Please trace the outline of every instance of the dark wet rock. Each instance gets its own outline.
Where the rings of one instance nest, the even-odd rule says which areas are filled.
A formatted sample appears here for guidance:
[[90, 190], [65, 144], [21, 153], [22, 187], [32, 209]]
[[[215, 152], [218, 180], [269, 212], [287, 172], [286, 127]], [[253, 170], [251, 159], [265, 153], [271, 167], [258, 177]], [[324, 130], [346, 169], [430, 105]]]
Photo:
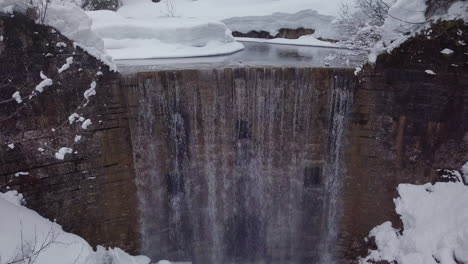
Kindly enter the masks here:
[[[8, 16], [0, 17], [0, 83], [0, 101], [10, 100], [14, 92], [19, 91], [21, 95], [27, 97], [41, 81], [40, 71], [53, 80], [53, 85], [45, 88], [44, 91], [30, 101], [25, 97], [20, 105], [14, 99], [0, 105], [0, 191], [5, 191], [9, 187], [23, 193], [28, 207], [37, 211], [43, 216], [57, 221], [66, 230], [82, 236], [94, 246], [99, 244], [122, 248], [134, 253], [138, 247], [133, 159], [127, 117], [127, 108], [120, 82], [120, 75], [110, 71], [108, 67], [85, 52], [53, 28], [37, 24], [17, 13], [14, 17]], [[80, 123], [70, 125], [67, 118], [74, 112], [92, 120], [92, 125], [86, 130], [80, 129]], [[96, 95], [92, 97], [86, 107], [83, 107], [84, 93], [90, 86], [92, 81], [97, 81]], [[71, 147], [75, 153], [66, 155], [65, 160], [58, 160], [53, 156], [60, 147]], [[69, 69], [59, 74], [58, 71], [70, 56], [74, 59]], [[29, 172], [27, 176], [14, 177], [17, 172]], [[74, 143], [75, 135], [83, 136], [79, 143]], [[5, 145], [15, 141], [15, 149], [10, 149]], [[44, 148], [43, 152], [37, 149]]]
[[264, 31], [257, 31], [253, 30], [246, 33], [235, 31], [232, 33], [234, 37], [259, 38], [264, 39], [282, 38], [289, 39], [297, 39], [301, 37], [302, 36], [311, 35], [316, 31], [313, 29], [301, 28], [293, 29], [285, 28], [281, 28], [276, 35], [271, 35], [270, 32]]

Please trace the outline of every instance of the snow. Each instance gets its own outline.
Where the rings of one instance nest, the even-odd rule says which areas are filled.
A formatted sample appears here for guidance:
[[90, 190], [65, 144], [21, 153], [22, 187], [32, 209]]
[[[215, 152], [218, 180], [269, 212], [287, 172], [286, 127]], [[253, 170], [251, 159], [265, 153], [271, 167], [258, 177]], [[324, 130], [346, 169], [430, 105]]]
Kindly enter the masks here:
[[[109, 66], [112, 71], [116, 69], [111, 57], [105, 53], [103, 40], [96, 35], [91, 29], [92, 21], [80, 7], [73, 3], [61, 0], [51, 0], [48, 6], [45, 18], [44, 23], [57, 29], [65, 36], [75, 41], [76, 46], [80, 47], [87, 52]], [[29, 0], [0, 0], [0, 9], [7, 13], [11, 13], [12, 11], [25, 12], [28, 6]], [[57, 47], [64, 47], [67, 45], [61, 41], [56, 44]]]
[[39, 92], [43, 92], [44, 88], [48, 86], [51, 86], [53, 83], [54, 82], [50, 79], [46, 79], [42, 81], [36, 86], [35, 90]]
[[464, 181], [467, 185], [468, 183], [468, 161], [462, 166], [461, 171], [463, 175]]
[[49, 78], [41, 71], [40, 72], [40, 78], [44, 80]]
[[16, 174], [15, 172], [15, 177], [24, 176], [26, 176], [30, 174], [27, 172], [17, 172]]
[[426, 19], [425, 14], [427, 6], [425, 0], [397, 0], [394, 5], [391, 6], [388, 11], [388, 15], [381, 29], [382, 31], [382, 39], [374, 45], [369, 55], [369, 62], [375, 62], [378, 55], [385, 52], [389, 52], [398, 47], [417, 32], [425, 28], [427, 22]]
[[71, 114], [68, 118], [70, 124], [73, 124], [76, 120], [77, 118], [81, 118], [79, 117], [81, 116], [76, 113], [72, 113], [74, 114]]
[[59, 69], [58, 68], [58, 73], [62, 73], [62, 72], [67, 70], [71, 67], [70, 66], [73, 62], [73, 57], [69, 57], [66, 59], [66, 63]]
[[455, 258], [460, 263], [468, 263], [468, 211], [465, 207], [468, 203], [468, 187], [460, 183], [451, 183], [441, 183], [420, 185], [400, 184], [398, 188], [399, 198], [394, 199], [396, 211], [400, 216], [404, 227], [402, 233], [392, 227], [392, 223], [388, 222], [374, 228], [370, 233], [370, 237], [375, 237], [377, 249], [371, 250], [366, 258], [361, 259], [361, 263], [367, 263], [367, 260], [382, 261], [380, 260], [395, 261], [400, 264], [455, 264]]
[[106, 263], [121, 264], [148, 264], [150, 261], [147, 257], [141, 256], [132, 257], [120, 249], [106, 249], [98, 245], [97, 252], [93, 251], [92, 247], [83, 239], [73, 234], [62, 231], [61, 226], [42, 217], [34, 211], [22, 206], [23, 199], [22, 195], [15, 191], [11, 191], [6, 193], [0, 193], [0, 239], [0, 253], [1, 261], [12, 262], [25, 263], [46, 264], [61, 264], [65, 263], [88, 264], [102, 264]]
[[59, 160], [64, 160], [66, 154], [70, 154], [74, 151], [71, 148], [63, 147], [61, 148], [60, 148], [58, 152], [55, 153], [55, 158]]
[[[23, 195], [19, 193], [16, 191], [9, 191], [5, 193], [0, 192], [0, 199], [2, 199], [14, 205], [20, 206], [24, 201], [23, 199]], [[0, 200], [1, 203], [3, 201], [1, 200]]]
[[92, 21], [80, 7], [70, 3], [61, 1], [61, 2], [54, 1], [49, 7], [46, 14], [45, 23], [59, 30], [62, 34], [78, 43], [87, 47], [91, 47], [102, 52], [104, 51], [104, 43], [91, 29]]
[[[427, 5], [425, 0], [398, 0], [389, 10], [389, 14], [381, 28], [382, 30], [382, 39], [375, 44], [370, 52], [369, 59], [370, 62], [375, 62], [378, 55], [384, 52], [391, 53], [392, 50], [398, 47], [405, 41], [419, 32], [429, 27], [431, 22], [439, 20], [447, 20], [462, 19], [466, 22], [468, 22], [468, 2], [464, 1], [457, 1], [452, 4], [446, 13], [428, 18], [425, 16]], [[448, 48], [445, 52], [449, 52]], [[451, 53], [443, 53], [447, 55]]]
[[454, 51], [450, 49], [446, 48], [442, 50], [441, 53], [445, 55], [449, 55], [454, 53]]
[[15, 91], [17, 92], [13, 93], [12, 98], [16, 100], [15, 101], [19, 104], [23, 102], [22, 101], [19, 91]]
[[425, 70], [425, 73], [429, 75], [436, 75], [436, 73], [434, 71], [430, 70]]
[[356, 67], [354, 73], [355, 77], [356, 76], [362, 71], [362, 68], [360, 67]]
[[53, 81], [49, 78], [41, 71], [40, 74], [41, 79], [43, 79], [35, 88], [35, 90], [41, 93], [42, 93], [45, 87], [50, 86], [53, 84]]
[[91, 84], [90, 88], [88, 89], [84, 92], [84, 96], [86, 100], [89, 100], [89, 97], [96, 95], [96, 89], [95, 91], [96, 85], [97, 85], [95, 81], [94, 80]]
[[[200, 0], [196, 1], [190, 0], [174, 0], [175, 10], [175, 15], [185, 17], [198, 17], [221, 21], [225, 19], [236, 17], [261, 16], [266, 16], [280, 12], [292, 14], [308, 9], [315, 10], [324, 15], [334, 16], [338, 16], [340, 11], [341, 3], [349, 0], [261, 0]], [[152, 10], [153, 12], [147, 11], [148, 15], [155, 16], [161, 16], [167, 14], [164, 2], [153, 4], [158, 7]], [[131, 5], [151, 2], [147, 0], [124, 0], [124, 5]]]
[[223, 21], [230, 30], [245, 33], [253, 30], [260, 31], [265, 31], [270, 33], [270, 35], [274, 36], [278, 34], [278, 30], [282, 28], [296, 29], [301, 27], [315, 30], [314, 37], [318, 37], [332, 39], [337, 39], [338, 35], [332, 22], [336, 17], [323, 15], [314, 10], [308, 9], [310, 10], [303, 10], [293, 14], [285, 13], [274, 13], [270, 15], [262, 16], [246, 16], [229, 18], [224, 20]]
[[18, 11], [20, 12], [24, 11], [27, 6], [25, 0], [0, 0], [0, 10], [7, 14], [10, 14], [14, 12], [14, 11]]
[[14, 149], [15, 147], [14, 143], [11, 143], [7, 145], [10, 149]]
[[92, 123], [90, 119], [86, 119], [82, 124], [82, 129], [87, 129]]
[[442, 19], [463, 19], [465, 22], [468, 21], [468, 2], [464, 1], [458, 1], [452, 4], [452, 5], [447, 12], [447, 15]]
[[103, 40], [91, 30], [92, 24], [92, 20], [84, 11], [75, 4], [62, 1], [54, 0], [49, 6], [46, 14], [45, 23], [59, 30], [65, 36], [75, 41], [75, 46], [78, 46], [96, 58], [109, 66], [111, 70], [115, 70], [116, 68], [112, 61], [111, 57], [105, 53]]
[[63, 48], [67, 47], [67, 44], [63, 42], [57, 42], [56, 45], [56, 47]]
[[300, 38], [296, 39], [287, 39], [281, 38], [269, 39], [249, 38], [237, 37], [236, 40], [244, 42], [257, 42], [275, 44], [291, 45], [304, 46], [328, 47], [335, 48], [339, 48], [339, 46], [333, 43], [328, 42], [319, 40], [315, 38], [315, 37], [311, 35], [306, 35], [308, 36], [301, 36]]
[[74, 139], [75, 144], [76, 143], [80, 141], [82, 137], [80, 135], [76, 135]]
[[116, 60], [123, 59], [166, 58], [207, 56], [228, 54], [236, 52], [243, 49], [243, 45], [235, 41], [230, 32], [223, 23], [204, 19], [192, 18], [158, 17], [145, 17], [143, 13], [156, 5], [144, 5], [138, 5], [124, 6], [118, 12], [106, 11], [92, 11], [87, 13], [93, 20], [93, 29], [98, 35], [104, 39], [106, 51]]

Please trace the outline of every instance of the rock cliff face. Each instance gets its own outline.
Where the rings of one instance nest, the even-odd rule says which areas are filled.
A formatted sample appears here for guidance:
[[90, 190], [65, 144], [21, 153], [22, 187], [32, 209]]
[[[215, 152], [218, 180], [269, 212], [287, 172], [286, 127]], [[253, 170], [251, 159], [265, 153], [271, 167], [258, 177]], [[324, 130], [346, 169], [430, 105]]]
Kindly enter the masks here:
[[[456, 22], [441, 22], [422, 34], [415, 37], [390, 54], [380, 56], [374, 66], [367, 66], [359, 76], [360, 84], [355, 94], [348, 147], [346, 151], [346, 181], [344, 197], [345, 207], [343, 222], [343, 235], [347, 257], [350, 261], [360, 254], [366, 253], [363, 238], [367, 235], [371, 228], [388, 220], [397, 223], [398, 219], [393, 210], [394, 206], [392, 198], [396, 197], [396, 188], [399, 183], [424, 183], [437, 180], [436, 170], [442, 168], [459, 169], [468, 158], [468, 45], [468, 27], [460, 21]], [[452, 50], [452, 55], [440, 53], [446, 48]], [[436, 75], [427, 74], [425, 70], [433, 70]]]
[[[120, 85], [119, 75], [109, 71], [108, 67], [96, 60], [50, 27], [39, 25], [20, 15], [0, 17], [0, 143], [0, 181], [1, 191], [5, 191], [7, 186], [20, 191], [24, 196], [28, 206], [45, 216], [63, 225], [65, 230], [76, 233], [86, 238], [92, 245], [101, 244], [121, 247], [133, 252], [138, 246], [135, 229], [136, 225], [134, 171], [125, 97]], [[87, 130], [81, 128], [81, 122], [69, 123], [68, 117], [74, 112], [93, 122]], [[53, 81], [53, 85], [44, 87], [43, 92], [35, 91], [35, 87], [43, 81], [40, 76], [41, 72]], [[53, 156], [62, 147], [73, 148], [73, 154], [66, 154], [65, 160], [58, 160]], [[83, 93], [91, 87], [93, 81], [97, 82], [96, 93], [87, 104]], [[59, 74], [59, 70], [71, 56], [73, 60], [69, 68]], [[17, 103], [11, 96], [19, 90], [23, 103]], [[30, 175], [14, 176], [19, 172], [26, 172]], [[74, 142], [77, 135], [82, 137], [79, 142]], [[29, 98], [34, 90], [36, 95]]]
[[[66, 230], [79, 234], [95, 245], [119, 246], [132, 252], [142, 252], [158, 258], [192, 259], [195, 263], [247, 262], [288, 263], [351, 263], [367, 250], [363, 239], [371, 228], [387, 220], [396, 220], [392, 198], [399, 182], [422, 183], [435, 180], [437, 168], [457, 168], [468, 159], [468, 49], [468, 29], [462, 22], [445, 22], [434, 26], [431, 32], [417, 36], [389, 55], [381, 56], [375, 65], [366, 67], [356, 78], [351, 69], [271, 68], [267, 67], [203, 70], [164, 71], [124, 76], [114, 73], [51, 28], [37, 25], [21, 16], [0, 18], [0, 187], [3, 192], [9, 186], [23, 193], [29, 207], [50, 218], [55, 218]], [[54, 82], [29, 100], [29, 95], [41, 80], [40, 71]], [[87, 129], [83, 129], [80, 122], [69, 124], [68, 117], [75, 112], [94, 123]], [[97, 80], [96, 94], [87, 104], [82, 95]], [[73, 152], [60, 161], [53, 156], [62, 147], [71, 147]], [[74, 62], [68, 70], [57, 72], [71, 56]], [[20, 105], [11, 97], [18, 90], [23, 97]], [[439, 52], [446, 48], [453, 50], [448, 56]], [[433, 70], [437, 75], [428, 75], [425, 70]], [[75, 135], [83, 136], [79, 142], [75, 142]], [[15, 178], [17, 172], [30, 173]]]

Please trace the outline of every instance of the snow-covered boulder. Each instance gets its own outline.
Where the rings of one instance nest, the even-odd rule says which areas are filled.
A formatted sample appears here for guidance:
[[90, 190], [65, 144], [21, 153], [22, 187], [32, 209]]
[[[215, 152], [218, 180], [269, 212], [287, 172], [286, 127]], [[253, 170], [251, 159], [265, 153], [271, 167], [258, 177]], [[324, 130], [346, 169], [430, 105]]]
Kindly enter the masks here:
[[445, 264], [468, 263], [468, 187], [459, 182], [441, 183], [420, 185], [400, 184], [398, 188], [399, 198], [395, 199], [396, 211], [401, 217], [403, 224], [403, 229], [402, 233], [392, 227], [392, 223], [388, 222], [376, 227], [370, 232], [370, 236], [375, 238], [377, 249], [371, 250], [366, 258], [361, 259], [361, 263], [372, 263], [384, 260], [391, 262], [395, 261], [400, 264]]

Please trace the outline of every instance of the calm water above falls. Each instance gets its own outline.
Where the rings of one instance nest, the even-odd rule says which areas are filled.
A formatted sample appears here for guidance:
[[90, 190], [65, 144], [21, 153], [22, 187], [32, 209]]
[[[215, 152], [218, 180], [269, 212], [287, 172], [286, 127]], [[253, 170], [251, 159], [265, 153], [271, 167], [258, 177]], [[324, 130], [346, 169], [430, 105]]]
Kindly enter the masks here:
[[245, 49], [234, 54], [222, 56], [170, 59], [123, 60], [117, 62], [119, 71], [126, 73], [145, 72], [158, 70], [187, 69], [207, 69], [233, 67], [236, 68], [241, 67], [312, 67], [353, 68], [361, 64], [363, 60], [363, 51], [342, 49], [304, 46], [297, 46], [244, 42]]

